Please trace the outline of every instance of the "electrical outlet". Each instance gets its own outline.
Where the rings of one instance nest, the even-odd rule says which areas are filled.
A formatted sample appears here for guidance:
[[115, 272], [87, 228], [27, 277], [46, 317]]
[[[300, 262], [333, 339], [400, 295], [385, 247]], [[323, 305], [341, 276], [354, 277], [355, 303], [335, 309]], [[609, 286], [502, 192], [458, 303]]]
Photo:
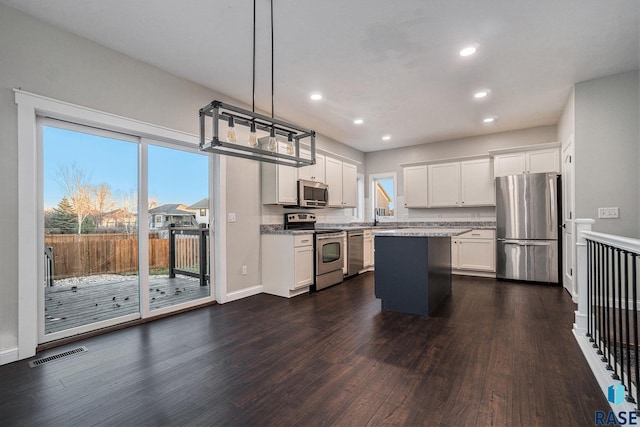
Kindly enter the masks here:
[[243, 265], [242, 268], [242, 275], [246, 275], [248, 274], [248, 270], [246, 265]]
[[236, 213], [228, 213], [228, 222], [232, 223], [236, 222]]
[[610, 207], [606, 208], [598, 208], [598, 218], [604, 219], [608, 219], [619, 218], [619, 208], [617, 207]]

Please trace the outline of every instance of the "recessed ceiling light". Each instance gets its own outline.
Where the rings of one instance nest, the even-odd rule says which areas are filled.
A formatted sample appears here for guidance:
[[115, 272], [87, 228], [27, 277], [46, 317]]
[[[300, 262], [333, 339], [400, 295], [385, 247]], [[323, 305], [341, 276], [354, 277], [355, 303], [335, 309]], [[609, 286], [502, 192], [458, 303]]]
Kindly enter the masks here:
[[474, 98], [479, 99], [481, 99], [487, 97], [489, 92], [486, 90], [481, 90], [483, 91], [479, 91], [474, 94]]
[[391, 136], [389, 135], [384, 135], [382, 138], [382, 140], [387, 141], [391, 139]]
[[468, 46], [459, 51], [459, 55], [464, 57], [472, 55], [477, 52], [477, 48], [473, 46]]
[[497, 119], [494, 117], [488, 117], [484, 119], [483, 118], [483, 123], [492, 123]]
[[322, 95], [319, 93], [315, 93], [311, 94], [310, 98], [313, 100], [320, 100], [322, 99]]
[[358, 119], [354, 119], [353, 123], [356, 124], [363, 124], [364, 120], [361, 118], [356, 118]]

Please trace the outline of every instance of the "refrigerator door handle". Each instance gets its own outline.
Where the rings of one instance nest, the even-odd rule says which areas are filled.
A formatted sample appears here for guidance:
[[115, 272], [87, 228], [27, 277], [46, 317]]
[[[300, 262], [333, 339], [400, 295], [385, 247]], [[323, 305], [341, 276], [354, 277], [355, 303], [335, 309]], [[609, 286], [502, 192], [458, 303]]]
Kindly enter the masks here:
[[512, 244], [522, 246], [550, 246], [553, 244], [549, 242], [539, 241], [527, 241], [511, 240], [497, 239], [500, 241], [505, 243], [503, 244]]

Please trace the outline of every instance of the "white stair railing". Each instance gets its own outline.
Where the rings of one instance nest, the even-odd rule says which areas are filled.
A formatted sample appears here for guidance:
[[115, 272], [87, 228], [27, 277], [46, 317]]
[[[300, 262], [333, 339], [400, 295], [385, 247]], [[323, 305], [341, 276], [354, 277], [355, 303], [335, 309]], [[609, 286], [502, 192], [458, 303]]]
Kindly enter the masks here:
[[[640, 271], [640, 240], [591, 231], [593, 219], [576, 219], [577, 235], [576, 251], [577, 259], [578, 309], [575, 313], [574, 334], [595, 376], [608, 399], [614, 411], [636, 411], [638, 399], [637, 387], [640, 382], [640, 367], [638, 311], [640, 306], [638, 284], [638, 275]], [[616, 390], [622, 390], [621, 385], [624, 389], [625, 399], [621, 402], [619, 398], [612, 398]]]

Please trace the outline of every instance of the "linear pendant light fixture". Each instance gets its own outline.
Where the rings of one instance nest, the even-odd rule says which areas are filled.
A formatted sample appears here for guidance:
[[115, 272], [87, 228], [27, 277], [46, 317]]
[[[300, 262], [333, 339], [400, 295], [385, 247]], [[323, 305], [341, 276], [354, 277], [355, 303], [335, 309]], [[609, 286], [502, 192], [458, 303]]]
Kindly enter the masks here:
[[[271, 0], [271, 117], [266, 116], [255, 112], [255, 72], [256, 18], [256, 0], [253, 1], [253, 80], [252, 107], [251, 111], [216, 100], [207, 105], [199, 110], [200, 128], [200, 150], [212, 153], [295, 167], [301, 167], [316, 164], [315, 132], [275, 118], [274, 113], [274, 48], [273, 25], [273, 0]], [[236, 125], [250, 127], [249, 141], [239, 141], [235, 129]], [[300, 148], [300, 142], [309, 138], [310, 159], [301, 157]], [[226, 140], [220, 138], [219, 129], [219, 123], [222, 119], [228, 124]], [[211, 118], [212, 137], [211, 141], [206, 141], [205, 133], [207, 118]], [[285, 149], [284, 153], [279, 152], [277, 139], [278, 135], [286, 138]], [[269, 133], [269, 138], [257, 138], [257, 130]]]

